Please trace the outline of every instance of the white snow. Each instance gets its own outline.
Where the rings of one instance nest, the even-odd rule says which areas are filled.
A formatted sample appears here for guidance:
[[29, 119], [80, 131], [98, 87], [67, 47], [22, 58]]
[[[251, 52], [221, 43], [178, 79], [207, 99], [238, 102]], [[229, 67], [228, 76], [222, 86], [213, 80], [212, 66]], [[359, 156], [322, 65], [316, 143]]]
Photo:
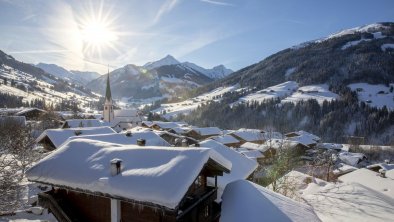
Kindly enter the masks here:
[[225, 145], [228, 144], [237, 143], [241, 142], [232, 136], [230, 135], [224, 135], [222, 136], [218, 136], [210, 137], [210, 139], [212, 139], [216, 141]]
[[274, 221], [320, 221], [310, 206], [300, 203], [258, 185], [249, 181], [243, 180], [239, 180], [227, 185], [223, 195], [222, 209], [220, 221], [223, 222], [251, 222]]
[[328, 90], [328, 85], [326, 84], [322, 84], [320, 85], [313, 85], [305, 86], [298, 88], [297, 92], [294, 93], [282, 100], [282, 102], [291, 102], [295, 103], [299, 101], [305, 101], [310, 99], [314, 99], [318, 101], [319, 104], [322, 104], [325, 100], [328, 101], [336, 100], [340, 96]]
[[233, 135], [248, 142], [262, 141], [262, 140], [266, 139], [263, 131], [258, 129], [249, 129], [241, 128], [231, 133], [230, 135]]
[[192, 127], [191, 131], [192, 130], [195, 131], [197, 133], [202, 136], [208, 136], [213, 135], [211, 136], [218, 135], [222, 134], [222, 130], [217, 127], [200, 127], [202, 128], [196, 127]]
[[239, 150], [241, 151], [237, 151], [246, 157], [250, 159], [256, 160], [260, 158], [264, 158], [264, 155], [258, 150]]
[[347, 183], [358, 183], [375, 191], [387, 196], [391, 198], [394, 198], [394, 180], [391, 178], [384, 178], [380, 176], [379, 177], [379, 173], [364, 168], [360, 169], [359, 169], [352, 172], [339, 177], [338, 180]]
[[333, 170], [333, 173], [336, 175], [340, 175], [355, 171], [355, 170], [359, 169], [358, 168], [346, 164], [340, 163], [337, 169]]
[[279, 98], [283, 99], [284, 98], [291, 95], [292, 94], [298, 89], [298, 84], [293, 81], [289, 81], [273, 86], [267, 88], [248, 95], [240, 98], [238, 101], [238, 103], [250, 102], [255, 101], [261, 103], [267, 100]]
[[121, 133], [99, 134], [93, 135], [75, 136], [71, 137], [64, 143], [66, 143], [73, 140], [82, 138], [87, 139], [94, 140], [102, 142], [106, 142], [119, 144], [126, 145], [137, 145], [137, 140], [140, 139], [144, 139], [146, 142], [146, 146], [170, 146], [170, 144], [155, 133], [151, 131], [131, 131], [129, 136], [126, 136], [127, 133]]
[[[232, 166], [231, 172], [229, 174], [225, 174], [221, 177], [217, 177], [218, 187], [218, 199], [220, 200], [223, 191], [227, 184], [236, 180], [248, 178], [254, 171], [258, 166], [256, 162], [246, 157], [232, 149], [220, 143], [213, 140], [208, 139], [200, 143], [200, 146], [210, 148], [214, 150], [225, 158], [231, 162]], [[214, 180], [208, 179], [208, 183], [214, 184]]]
[[387, 49], [394, 49], [394, 44], [385, 44], [381, 45], [381, 50], [384, 52], [386, 52]]
[[48, 137], [56, 148], [58, 148], [69, 138], [75, 136], [79, 133], [81, 134], [78, 134], [82, 136], [86, 135], [103, 134], [117, 133], [111, 128], [109, 127], [90, 127], [86, 128], [77, 128], [55, 129], [48, 129], [43, 132], [35, 141], [39, 143], [43, 138]]
[[[352, 90], [357, 92], [359, 100], [364, 102], [370, 106], [381, 108], [385, 106], [389, 109], [394, 109], [394, 92], [390, 92], [390, 87], [388, 87], [384, 85], [373, 85], [366, 83], [356, 83], [348, 85], [351, 89]], [[394, 87], [394, 83], [389, 84]]]
[[361, 153], [353, 153], [344, 151], [338, 154], [338, 158], [343, 161], [343, 162], [352, 166], [356, 166], [358, 163], [364, 159], [366, 159], [365, 155]]
[[392, 199], [366, 187], [356, 183], [334, 184], [329, 184], [323, 187], [321, 187], [314, 183], [310, 183], [302, 196], [305, 201], [311, 206], [322, 221], [333, 222], [350, 221], [367, 222], [372, 221], [380, 222], [391, 221], [394, 216], [394, 203]]
[[292, 141], [298, 142], [306, 146], [317, 144], [318, 141], [320, 141], [320, 138], [317, 136], [311, 133], [301, 130], [299, 131], [294, 132], [287, 134], [286, 135], [286, 139]]
[[285, 77], [289, 78], [287, 77], [289, 77], [295, 72], [296, 68], [294, 67], [287, 69], [285, 73]]
[[[207, 161], [212, 160], [230, 171], [232, 163], [213, 150], [202, 148], [147, 147], [128, 146], [85, 139], [77, 139], [63, 146], [40, 161], [26, 172], [27, 178], [32, 181], [63, 186], [107, 194], [112, 196], [116, 196], [139, 201], [148, 202], [164, 206], [172, 209], [176, 208], [188, 190], [188, 189], [203, 168]], [[110, 170], [110, 161], [115, 158], [122, 159], [122, 173], [111, 177]]]
[[162, 66], [167, 65], [173, 65], [180, 64], [180, 62], [176, 60], [173, 56], [169, 55], [167, 55], [167, 56], [159, 60], [154, 62], [150, 62], [144, 65], [143, 67], [149, 70]]
[[351, 41], [342, 46], [341, 49], [344, 50], [350, 47], [358, 45], [360, 43], [366, 41], [364, 42], [372, 41], [374, 39], [379, 39], [387, 37], [381, 34], [383, 33], [379, 32], [374, 32], [376, 33], [372, 33], [374, 37], [373, 39], [368, 39], [362, 38], [359, 40]]
[[340, 37], [345, 35], [354, 34], [358, 32], [362, 33], [363, 32], [373, 33], [378, 29], [385, 28], [387, 27], [381, 24], [376, 23], [374, 24], [373, 24], [357, 27], [349, 29], [344, 30], [337, 33], [333, 34], [323, 40], [328, 40], [328, 39]]

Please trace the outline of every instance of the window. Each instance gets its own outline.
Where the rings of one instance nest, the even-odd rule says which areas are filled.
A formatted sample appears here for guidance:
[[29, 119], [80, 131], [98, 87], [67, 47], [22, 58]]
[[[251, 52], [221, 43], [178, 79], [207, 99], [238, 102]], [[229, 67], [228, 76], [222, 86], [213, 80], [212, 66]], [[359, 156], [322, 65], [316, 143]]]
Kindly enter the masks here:
[[109, 107], [105, 107], [105, 110], [109, 109], [107, 108]]

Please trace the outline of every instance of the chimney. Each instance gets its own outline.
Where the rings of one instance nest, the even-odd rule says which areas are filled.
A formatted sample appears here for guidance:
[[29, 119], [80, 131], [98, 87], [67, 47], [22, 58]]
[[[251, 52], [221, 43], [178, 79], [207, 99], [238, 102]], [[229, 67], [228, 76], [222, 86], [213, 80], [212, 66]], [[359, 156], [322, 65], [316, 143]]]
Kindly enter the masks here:
[[379, 173], [382, 178], [386, 178], [386, 174], [385, 176], [386, 173], [386, 170], [382, 169], [381, 170], [380, 168]]
[[128, 137], [131, 137], [132, 135], [133, 134], [129, 131], [127, 131], [125, 135]]
[[137, 139], [137, 145], [141, 146], [145, 146], [146, 142], [146, 140], [141, 138], [139, 139]]
[[120, 159], [115, 158], [110, 161], [111, 165], [111, 176], [115, 176], [121, 173], [121, 166], [122, 160]]
[[387, 164], [390, 164], [390, 160], [388, 159], [387, 158], [384, 162]]

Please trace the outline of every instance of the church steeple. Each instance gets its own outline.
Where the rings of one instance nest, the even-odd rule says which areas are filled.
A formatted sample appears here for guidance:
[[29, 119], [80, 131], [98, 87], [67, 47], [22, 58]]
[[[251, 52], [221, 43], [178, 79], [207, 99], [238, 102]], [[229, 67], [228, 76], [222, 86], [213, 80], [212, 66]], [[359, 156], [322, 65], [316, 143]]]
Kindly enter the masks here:
[[114, 114], [112, 97], [111, 93], [109, 75], [109, 69], [108, 67], [107, 81], [105, 99], [103, 114], [103, 117], [104, 121], [111, 122], [114, 118]]
[[109, 71], [109, 70], [108, 68], [107, 80], [106, 93], [105, 97], [106, 101], [109, 100], [107, 101], [112, 101], [111, 91], [110, 86]]

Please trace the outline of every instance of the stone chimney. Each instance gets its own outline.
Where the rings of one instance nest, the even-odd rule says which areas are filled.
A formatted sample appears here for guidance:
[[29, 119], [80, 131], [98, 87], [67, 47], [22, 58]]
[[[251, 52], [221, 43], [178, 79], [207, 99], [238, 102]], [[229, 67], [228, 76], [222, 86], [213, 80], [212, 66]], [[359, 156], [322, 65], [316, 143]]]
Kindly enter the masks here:
[[141, 138], [139, 139], [137, 139], [137, 145], [141, 146], [145, 146], [146, 142], [146, 140]]
[[386, 178], [386, 170], [382, 169], [379, 170], [379, 174], [382, 178]]
[[183, 140], [182, 138], [181, 145], [183, 147], [187, 147], [188, 145], [188, 141], [185, 137]]
[[120, 159], [114, 158], [116, 159], [112, 159], [110, 162], [111, 170], [110, 168], [111, 172], [111, 176], [115, 176], [121, 173], [121, 166], [122, 160]]

